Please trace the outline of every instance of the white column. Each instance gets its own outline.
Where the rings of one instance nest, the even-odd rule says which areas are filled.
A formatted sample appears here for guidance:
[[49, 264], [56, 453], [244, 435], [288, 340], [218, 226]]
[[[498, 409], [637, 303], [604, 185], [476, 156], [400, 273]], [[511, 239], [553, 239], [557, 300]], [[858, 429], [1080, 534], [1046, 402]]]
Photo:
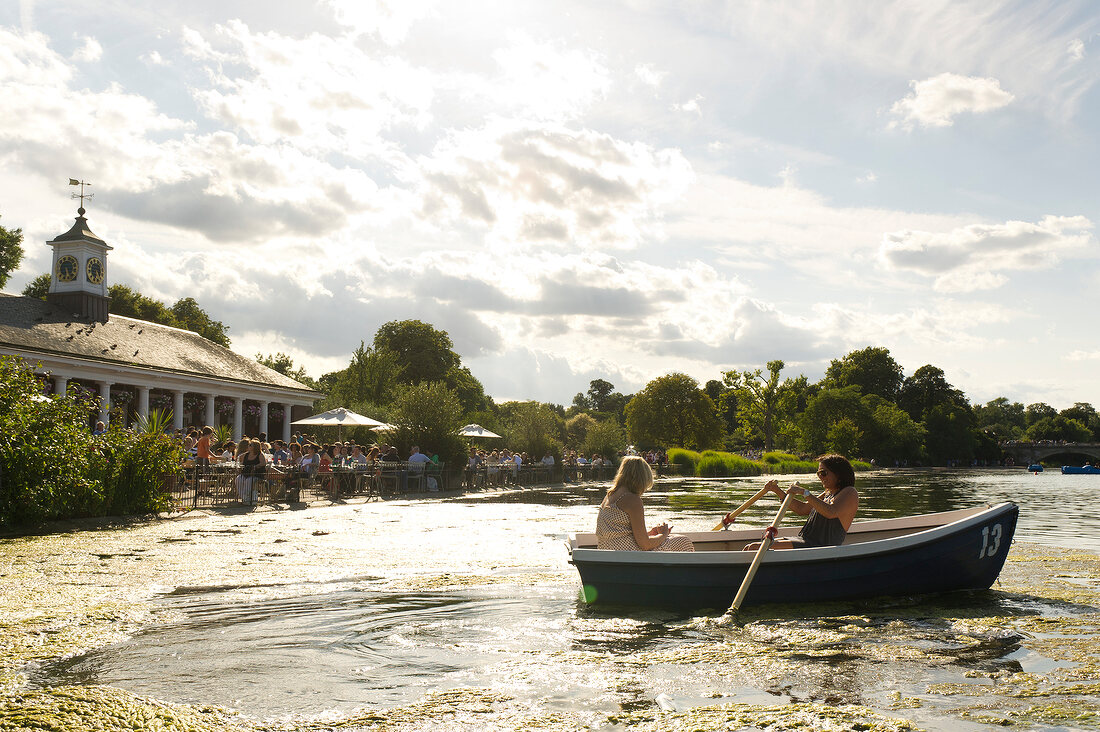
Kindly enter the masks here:
[[[261, 411], [259, 421], [259, 433], [268, 433], [268, 422], [269, 416], [268, 412], [269, 408], [269, 402], [263, 400], [260, 404]], [[270, 439], [270, 435], [268, 435], [268, 439]]]
[[289, 443], [291, 439], [291, 432], [292, 404], [287, 403], [282, 405], [284, 409], [283, 428], [283, 435], [282, 439], [286, 442]]
[[240, 441], [243, 435], [243, 398], [234, 397], [234, 411], [233, 432], [235, 441]]
[[54, 393], [60, 395], [66, 394], [68, 381], [70, 377], [58, 374], [53, 374], [54, 382]]
[[208, 394], [204, 396], [206, 400], [205, 409], [205, 425], [213, 427], [216, 425], [215, 403], [215, 396], [212, 394]]
[[137, 387], [138, 395], [137, 416], [140, 418], [147, 418], [149, 414], [149, 407], [150, 387], [140, 385]]
[[180, 390], [173, 390], [173, 425], [175, 429], [180, 430], [184, 428], [184, 391]]
[[99, 400], [100, 406], [99, 421], [103, 421], [104, 425], [109, 425], [110, 388], [113, 382], [102, 381], [98, 382], [99, 390]]

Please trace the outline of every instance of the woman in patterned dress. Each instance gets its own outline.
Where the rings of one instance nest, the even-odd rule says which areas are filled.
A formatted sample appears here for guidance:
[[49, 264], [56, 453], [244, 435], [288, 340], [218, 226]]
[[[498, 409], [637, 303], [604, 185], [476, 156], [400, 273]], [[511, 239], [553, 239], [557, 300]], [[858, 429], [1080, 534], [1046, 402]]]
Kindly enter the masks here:
[[646, 530], [642, 496], [654, 483], [653, 471], [643, 458], [636, 456], [628, 456], [623, 458], [611, 487], [600, 506], [597, 521], [597, 548], [620, 550], [695, 551], [691, 542], [686, 536], [671, 535], [671, 528], [666, 522]]

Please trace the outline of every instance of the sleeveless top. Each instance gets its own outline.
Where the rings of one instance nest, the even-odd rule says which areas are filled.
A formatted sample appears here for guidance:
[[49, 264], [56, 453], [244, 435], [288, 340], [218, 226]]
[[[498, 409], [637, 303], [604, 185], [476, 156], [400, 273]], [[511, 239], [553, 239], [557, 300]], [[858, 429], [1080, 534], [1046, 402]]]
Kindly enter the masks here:
[[[847, 533], [839, 518], [826, 518], [818, 513], [815, 508], [811, 510], [808, 520], [799, 532], [805, 547], [815, 547], [838, 546], [844, 542]], [[825, 498], [820, 499], [825, 502], [831, 504], [837, 494], [827, 494]]]
[[265, 467], [263, 463], [263, 456], [258, 456], [252, 459], [247, 453], [240, 460], [242, 466], [241, 475], [247, 478], [259, 478], [264, 476], [265, 472]]
[[[597, 535], [597, 549], [628, 550], [638, 551], [642, 550], [635, 540], [630, 523], [629, 515], [617, 505], [617, 498], [606, 505], [601, 504], [597, 517], [596, 535]], [[695, 551], [691, 540], [685, 536], [671, 535], [653, 551]]]

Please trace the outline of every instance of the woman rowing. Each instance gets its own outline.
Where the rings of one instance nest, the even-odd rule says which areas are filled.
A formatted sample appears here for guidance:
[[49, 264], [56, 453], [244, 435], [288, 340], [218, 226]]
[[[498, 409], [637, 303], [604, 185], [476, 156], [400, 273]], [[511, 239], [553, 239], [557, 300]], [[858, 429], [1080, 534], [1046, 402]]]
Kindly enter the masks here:
[[[797, 537], [773, 541], [771, 548], [776, 549], [840, 546], [844, 540], [858, 509], [859, 496], [854, 486], [855, 478], [853, 469], [849, 461], [841, 455], [831, 454], [818, 458], [817, 476], [824, 490], [816, 496], [796, 482], [786, 491], [780, 488], [776, 480], [769, 481], [765, 487], [782, 499], [789, 494], [796, 496], [789, 508], [801, 516], [810, 516]], [[759, 549], [760, 542], [745, 546], [746, 551]]]

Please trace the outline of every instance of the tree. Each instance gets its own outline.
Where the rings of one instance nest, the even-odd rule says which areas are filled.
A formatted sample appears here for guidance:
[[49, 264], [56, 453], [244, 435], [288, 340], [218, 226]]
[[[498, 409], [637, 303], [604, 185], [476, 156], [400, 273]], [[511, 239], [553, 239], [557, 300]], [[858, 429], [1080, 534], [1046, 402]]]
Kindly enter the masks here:
[[715, 405], [699, 387], [696, 380], [682, 373], [673, 373], [653, 380], [626, 405], [626, 422], [629, 435], [636, 443], [664, 447], [683, 447], [691, 449], [705, 449], [718, 443], [722, 437], [722, 426], [717, 416]]
[[397, 428], [390, 433], [389, 439], [399, 448], [399, 453], [406, 456], [414, 445], [420, 446], [425, 452], [435, 451], [445, 463], [456, 465], [464, 463], [465, 447], [463, 440], [456, 434], [462, 425], [462, 406], [455, 393], [441, 382], [423, 382], [398, 386], [389, 419]]
[[942, 405], [950, 405], [964, 408], [970, 412], [969, 405], [964, 395], [947, 382], [943, 370], [931, 365], [926, 365], [917, 369], [912, 376], [905, 379], [898, 393], [897, 403], [915, 420], [923, 422], [935, 407]]
[[1025, 414], [1026, 423], [1029, 428], [1043, 418], [1052, 418], [1058, 414], [1054, 408], [1044, 402], [1030, 404], [1026, 407]]
[[1100, 415], [1090, 403], [1078, 402], [1071, 407], [1061, 411], [1059, 415], [1067, 419], [1075, 420], [1086, 427], [1091, 433], [1089, 439], [1095, 439], [1100, 433]]
[[893, 359], [888, 349], [880, 347], [869, 347], [849, 353], [840, 360], [832, 360], [826, 372], [825, 380], [829, 386], [843, 387], [853, 385], [858, 386], [863, 394], [875, 394], [891, 401], [895, 401], [904, 379], [902, 367]]
[[123, 284], [116, 284], [108, 287], [108, 294], [111, 299], [109, 308], [111, 314], [139, 319], [174, 327], [178, 325], [174, 314], [160, 301], [150, 298]]
[[[852, 385], [843, 387], [824, 388], [810, 399], [805, 410], [799, 418], [799, 425], [801, 429], [800, 446], [804, 452], [818, 454], [825, 452], [830, 446], [830, 432], [836, 424], [845, 421], [850, 422], [861, 435], [866, 432], [870, 417], [867, 404], [865, 404], [859, 386]], [[839, 433], [833, 435], [831, 439], [838, 439]]]
[[586, 413], [579, 413], [567, 419], [565, 423], [566, 445], [573, 448], [579, 447], [584, 444], [588, 432], [597, 422], [593, 417]]
[[900, 364], [892, 358], [889, 349], [868, 347], [857, 351], [850, 352], [842, 359], [832, 361], [825, 373], [825, 383], [830, 386], [859, 386], [859, 390], [865, 394], [877, 394], [886, 400], [895, 401], [905, 376]]
[[45, 300], [51, 284], [51, 277], [49, 273], [45, 273], [36, 277], [25, 286], [21, 294], [25, 297], [29, 297], [38, 299]]
[[334, 406], [347, 406], [357, 403], [384, 405], [392, 403], [404, 368], [395, 353], [385, 348], [373, 347], [369, 348], [361, 341], [360, 346], [353, 352], [349, 367], [333, 375], [326, 375], [319, 381], [319, 387], [328, 390], [329, 396], [325, 403]]
[[863, 436], [863, 432], [850, 418], [843, 418], [830, 426], [827, 432], [825, 446], [826, 452], [844, 455], [857, 455]]
[[925, 439], [925, 431], [922, 425], [915, 421], [903, 410], [893, 403], [874, 395], [867, 395], [861, 400], [870, 411], [870, 424], [864, 433], [860, 449], [860, 455], [877, 458], [881, 465], [893, 460], [916, 460], [921, 456]]
[[[764, 449], [770, 451], [775, 449], [775, 439], [785, 421], [790, 418], [793, 408], [793, 392], [787, 383], [780, 384], [779, 375], [786, 364], [781, 360], [774, 360], [767, 363], [768, 377], [764, 377], [760, 369], [750, 372], [726, 371], [723, 375], [723, 382], [735, 395], [739, 433], [749, 441], [764, 445]], [[729, 406], [723, 405], [727, 411]]]
[[480, 411], [489, 408], [492, 400], [484, 393], [484, 387], [478, 379], [474, 377], [468, 368], [456, 365], [447, 371], [444, 378], [444, 383], [455, 392], [465, 411], [470, 412]]
[[1057, 414], [1052, 417], [1043, 417], [1030, 426], [1026, 433], [1027, 438], [1034, 441], [1043, 440], [1073, 442], [1089, 442], [1092, 438], [1092, 432], [1078, 420], [1065, 417], [1061, 414]]
[[972, 411], [967, 405], [944, 401], [934, 406], [927, 414], [924, 420], [926, 432], [926, 449], [929, 459], [934, 463], [943, 463], [949, 460], [968, 460], [974, 457], [974, 452], [977, 441], [976, 425]]
[[610, 418], [597, 422], [588, 429], [582, 445], [583, 452], [587, 455], [599, 454], [608, 458], [615, 455], [626, 446], [626, 433], [616, 419]]
[[444, 381], [449, 371], [459, 365], [460, 358], [453, 350], [453, 342], [447, 333], [419, 320], [390, 321], [380, 327], [374, 337], [373, 348], [385, 349], [395, 354], [402, 368], [400, 379], [403, 383], [415, 383], [425, 381]]
[[533, 460], [549, 452], [560, 457], [561, 453], [561, 437], [563, 430], [563, 417], [550, 405], [533, 401], [525, 402], [509, 402], [501, 405], [501, 419], [505, 426], [502, 433], [511, 449], [527, 453]]
[[227, 335], [228, 327], [221, 322], [213, 320], [198, 304], [192, 297], [179, 299], [172, 307], [171, 312], [180, 328], [192, 331], [213, 342], [228, 348], [231, 341]]
[[606, 400], [611, 395], [614, 390], [614, 385], [603, 379], [595, 379], [589, 382], [591, 383], [587, 392], [588, 402], [593, 410], [601, 412], [606, 410]]
[[975, 408], [975, 415], [979, 428], [992, 434], [999, 440], [1011, 440], [1020, 438], [1027, 426], [1024, 404], [1017, 402], [1011, 402], [1005, 397], [998, 397], [984, 405]]
[[306, 374], [304, 367], [295, 368], [292, 358], [281, 352], [274, 354], [263, 355], [258, 353], [255, 357], [257, 362], [281, 374], [310, 387], [316, 389], [318, 383]]
[[10, 230], [0, 225], [0, 289], [6, 285], [12, 272], [18, 269], [24, 255], [22, 246], [23, 236], [21, 228]]

